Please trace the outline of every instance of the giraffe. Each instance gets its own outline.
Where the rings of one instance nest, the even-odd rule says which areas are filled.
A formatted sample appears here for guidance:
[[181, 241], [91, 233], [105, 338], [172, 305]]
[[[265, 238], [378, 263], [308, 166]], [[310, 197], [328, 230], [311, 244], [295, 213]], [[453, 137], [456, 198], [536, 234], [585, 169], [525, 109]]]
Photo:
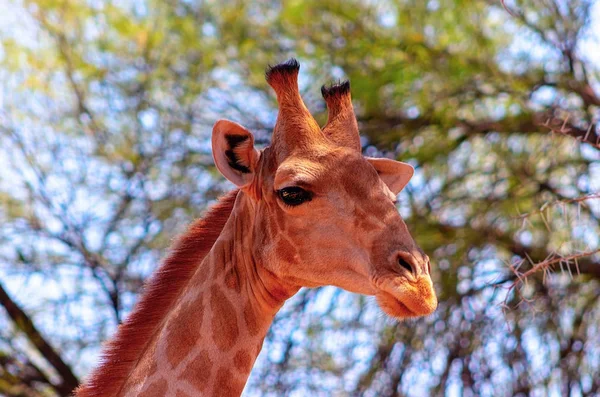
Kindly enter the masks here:
[[217, 120], [212, 133], [213, 156], [217, 169], [238, 188], [229, 193], [179, 239], [169, 255], [152, 277], [135, 309], [104, 349], [101, 363], [77, 392], [78, 397], [104, 396], [237, 396], [241, 394], [274, 316], [284, 303], [302, 287], [336, 286], [352, 292], [374, 296], [385, 313], [398, 319], [428, 315], [436, 309], [437, 300], [430, 276], [430, 261], [413, 240], [395, 205], [397, 195], [410, 180], [414, 170], [410, 165], [388, 159], [367, 158], [362, 155], [357, 123], [352, 106], [349, 81], [321, 88], [329, 113], [326, 125], [321, 129], [304, 104], [298, 89], [299, 62], [293, 59], [267, 69], [266, 80], [276, 93], [279, 109], [271, 145], [260, 151], [255, 148], [252, 132], [229, 120]]

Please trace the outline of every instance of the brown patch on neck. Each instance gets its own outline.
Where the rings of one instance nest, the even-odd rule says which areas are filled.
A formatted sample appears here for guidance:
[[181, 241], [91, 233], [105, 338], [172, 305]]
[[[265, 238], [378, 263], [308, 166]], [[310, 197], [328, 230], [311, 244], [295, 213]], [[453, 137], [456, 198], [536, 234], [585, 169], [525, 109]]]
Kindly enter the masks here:
[[178, 310], [172, 318], [168, 322], [166, 330], [168, 334], [167, 338], [169, 342], [166, 347], [166, 352], [167, 358], [172, 367], [176, 367], [189, 352], [189, 347], [196, 345], [201, 335], [201, 330], [204, 312], [202, 293], [198, 299], [184, 304]]
[[186, 233], [178, 239], [171, 253], [145, 286], [145, 291], [129, 317], [119, 327], [115, 335], [105, 348], [101, 358], [101, 365], [92, 372], [87, 382], [76, 391], [77, 397], [100, 397], [117, 395], [147, 348], [152, 337], [162, 326], [171, 309], [192, 277], [198, 266], [210, 250], [221, 233], [232, 211], [238, 193], [236, 189], [225, 196], [201, 219], [193, 223]]
[[225, 294], [221, 290], [219, 286], [215, 285], [211, 288], [211, 295], [210, 302], [212, 314], [211, 318], [212, 336], [214, 342], [221, 351], [227, 351], [231, 349], [239, 336], [239, 329], [236, 310]]
[[138, 397], [161, 397], [166, 395], [168, 389], [168, 385], [166, 380], [161, 378], [148, 386], [145, 391], [139, 394]]
[[239, 350], [234, 357], [234, 365], [241, 373], [246, 374], [251, 372], [253, 361], [249, 353], [245, 350]]
[[228, 368], [220, 368], [217, 373], [214, 387], [215, 396], [225, 397], [240, 396], [246, 383], [240, 381], [233, 376], [231, 372]]
[[213, 364], [207, 352], [203, 350], [187, 367], [179, 377], [179, 379], [185, 379], [196, 388], [202, 392], [206, 389], [210, 380]]

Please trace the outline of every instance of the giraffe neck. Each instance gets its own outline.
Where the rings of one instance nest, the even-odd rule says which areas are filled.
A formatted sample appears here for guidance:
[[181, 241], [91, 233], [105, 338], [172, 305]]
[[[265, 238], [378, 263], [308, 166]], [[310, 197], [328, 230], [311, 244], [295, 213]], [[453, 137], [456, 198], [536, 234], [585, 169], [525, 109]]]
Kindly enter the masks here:
[[283, 286], [261, 265], [262, 260], [253, 243], [253, 233], [255, 213], [252, 202], [241, 192], [237, 199], [231, 216], [210, 252], [204, 259], [164, 322], [162, 327], [149, 342], [145, 351], [122, 390], [120, 394], [124, 396], [175, 396], [180, 397], [200, 395], [213, 396], [235, 396], [241, 394], [274, 316], [286, 299], [297, 291], [293, 287]]

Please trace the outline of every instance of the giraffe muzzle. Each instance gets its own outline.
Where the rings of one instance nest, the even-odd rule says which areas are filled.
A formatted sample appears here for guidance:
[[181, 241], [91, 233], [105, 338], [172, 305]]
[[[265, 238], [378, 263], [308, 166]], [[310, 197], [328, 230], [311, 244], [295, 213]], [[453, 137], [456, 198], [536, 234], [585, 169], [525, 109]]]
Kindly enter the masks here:
[[378, 302], [383, 311], [389, 315], [399, 319], [425, 316], [434, 312], [437, 307], [438, 301], [430, 275], [430, 262], [428, 257], [424, 255], [413, 255], [406, 252], [400, 252], [395, 255], [396, 260], [395, 267], [397, 271], [387, 274], [379, 279], [376, 296]]

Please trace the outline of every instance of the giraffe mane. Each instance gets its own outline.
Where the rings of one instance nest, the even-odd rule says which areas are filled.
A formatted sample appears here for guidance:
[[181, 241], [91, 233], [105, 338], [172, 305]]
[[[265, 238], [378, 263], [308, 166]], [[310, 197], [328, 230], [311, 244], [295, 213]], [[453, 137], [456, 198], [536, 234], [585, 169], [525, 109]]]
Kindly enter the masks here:
[[178, 238], [167, 257], [145, 285], [143, 294], [130, 315], [119, 327], [113, 338], [104, 346], [99, 365], [90, 375], [86, 383], [78, 388], [75, 394], [80, 397], [116, 396], [119, 392], [136, 364], [141, 357], [150, 339], [160, 328], [172, 307], [181, 294], [190, 279], [221, 233], [233, 209], [238, 190], [234, 190], [222, 197], [202, 218], [195, 221], [182, 236]]

